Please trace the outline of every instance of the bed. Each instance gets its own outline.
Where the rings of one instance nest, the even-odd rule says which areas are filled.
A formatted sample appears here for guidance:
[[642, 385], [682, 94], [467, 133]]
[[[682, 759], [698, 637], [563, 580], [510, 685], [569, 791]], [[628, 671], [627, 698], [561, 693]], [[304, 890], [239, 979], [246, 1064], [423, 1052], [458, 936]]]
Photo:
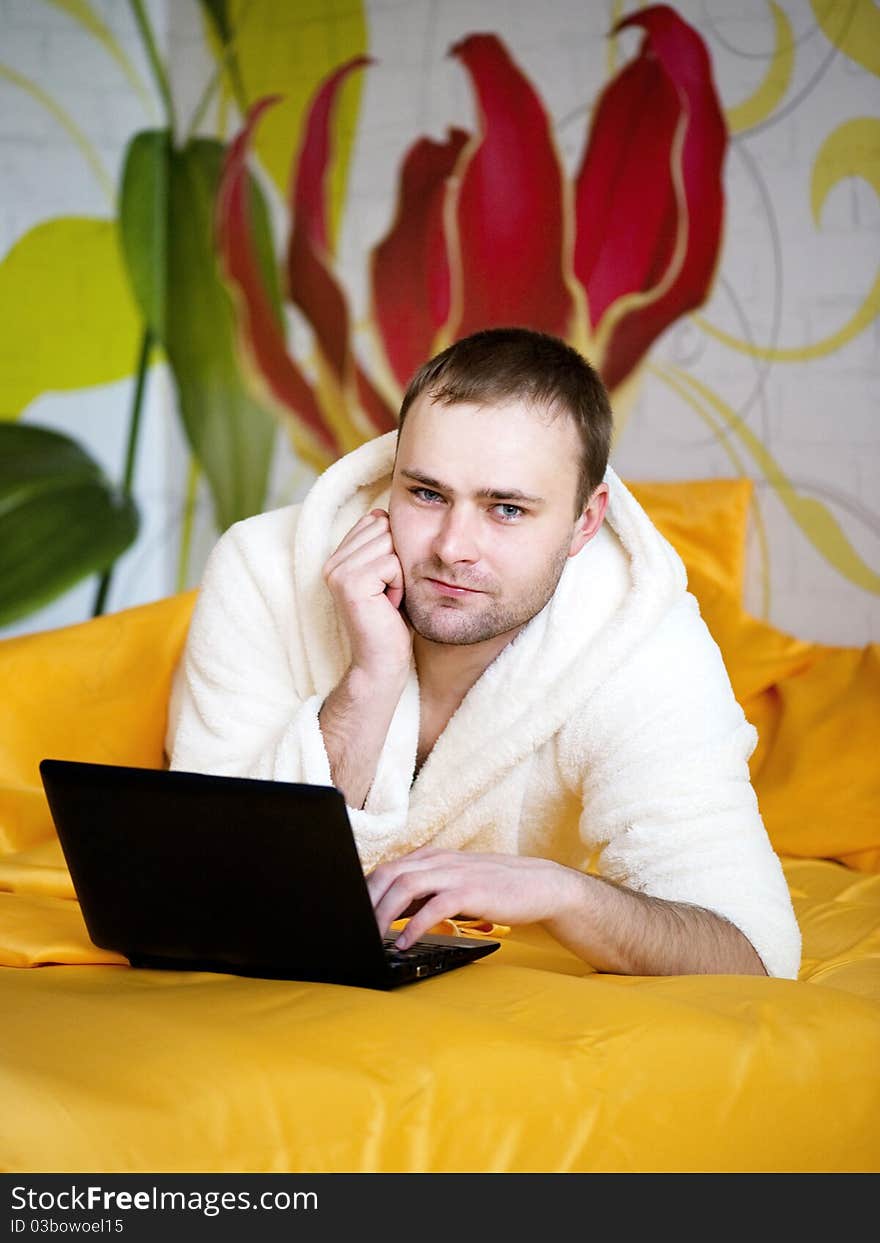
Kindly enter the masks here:
[[184, 642], [194, 591], [69, 627], [0, 641], [4, 712], [0, 738], [0, 1169], [4, 1172], [208, 1173], [463, 1172], [876, 1172], [880, 1167], [880, 726], [880, 647], [834, 648], [797, 640], [749, 616], [741, 605], [750, 484], [717, 481], [629, 485], [686, 562], [692, 590], [723, 653], [738, 697], [760, 734], [751, 772], [771, 840], [781, 858], [804, 936], [799, 981], [739, 976], [620, 977], [595, 973], [536, 926], [502, 930], [500, 951], [464, 969], [394, 992], [210, 974], [137, 970], [89, 941], [45, 802], [37, 766], [44, 756], [160, 767], [169, 679]]

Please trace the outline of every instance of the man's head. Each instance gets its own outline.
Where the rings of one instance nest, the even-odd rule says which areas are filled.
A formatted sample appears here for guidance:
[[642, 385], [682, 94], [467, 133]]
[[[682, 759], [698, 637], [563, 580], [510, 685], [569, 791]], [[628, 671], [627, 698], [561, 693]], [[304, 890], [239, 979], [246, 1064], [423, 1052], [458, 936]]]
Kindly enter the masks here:
[[399, 417], [399, 434], [411, 405], [426, 392], [434, 402], [444, 406], [462, 403], [491, 406], [518, 401], [551, 418], [566, 417], [573, 421], [580, 443], [578, 484], [575, 497], [575, 516], [580, 514], [595, 488], [602, 482], [608, 462], [613, 426], [613, 416], [608, 394], [598, 374], [578, 352], [558, 338], [524, 328], [508, 327], [484, 330], [456, 342], [421, 366], [412, 378], [403, 397]]
[[390, 505], [392, 537], [404, 572], [406, 614], [417, 633], [438, 644], [473, 644], [515, 633], [546, 604], [554, 592], [567, 559], [577, 553], [600, 527], [608, 499], [604, 482], [613, 421], [608, 396], [596, 373], [578, 353], [558, 339], [520, 328], [487, 330], [457, 342], [424, 365], [412, 379], [402, 405]]

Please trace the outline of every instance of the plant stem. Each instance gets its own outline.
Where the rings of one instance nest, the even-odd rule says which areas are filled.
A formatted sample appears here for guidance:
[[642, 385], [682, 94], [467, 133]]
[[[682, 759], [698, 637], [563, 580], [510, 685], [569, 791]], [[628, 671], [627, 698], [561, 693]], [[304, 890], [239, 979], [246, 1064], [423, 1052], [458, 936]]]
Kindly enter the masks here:
[[160, 58], [153, 33], [142, 0], [128, 0], [141, 35], [155, 80], [165, 108], [167, 124], [173, 138], [176, 126], [174, 109], [168, 76]]
[[200, 0], [206, 26], [213, 31], [214, 38], [209, 41], [220, 68], [226, 72], [229, 87], [235, 98], [243, 118], [247, 113], [248, 101], [234, 45], [251, 14], [254, 0], [245, 0], [237, 6], [237, 19], [233, 26], [228, 20], [228, 12], [223, 12], [214, 6], [207, 0]]
[[226, 45], [204, 90], [190, 120], [184, 140], [184, 146], [194, 136], [222, 80], [224, 73], [229, 74], [230, 67], [234, 62], [234, 41]]
[[206, 21], [213, 30], [214, 38], [210, 40], [216, 64], [213, 72], [203, 91], [187, 129], [184, 145], [193, 137], [225, 75], [228, 86], [235, 98], [242, 118], [248, 113], [248, 102], [237, 57], [236, 43], [254, 0], [248, 0], [239, 13], [237, 27], [231, 28], [216, 21], [209, 4], [203, 4]]
[[[152, 331], [145, 327], [142, 340], [137, 372], [137, 376], [130, 417], [126, 457], [121, 492], [124, 497], [131, 497], [137, 444], [139, 436], [143, 399], [149, 356], [153, 343]], [[103, 573], [100, 579], [91, 616], [95, 617], [103, 613], [113, 573], [112, 563]]]
[[188, 473], [187, 488], [183, 514], [183, 522], [176, 589], [177, 594], [183, 592], [186, 588], [188, 579], [194, 520], [198, 484], [201, 472], [197, 458], [191, 454]]

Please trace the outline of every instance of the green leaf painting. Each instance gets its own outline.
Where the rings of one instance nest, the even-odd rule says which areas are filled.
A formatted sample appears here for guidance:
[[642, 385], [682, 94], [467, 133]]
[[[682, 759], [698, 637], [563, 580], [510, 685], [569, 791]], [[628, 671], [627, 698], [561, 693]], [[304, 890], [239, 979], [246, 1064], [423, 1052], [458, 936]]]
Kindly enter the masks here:
[[[174, 150], [167, 130], [139, 133], [131, 142], [125, 166], [120, 209], [120, 233], [135, 295], [147, 324], [164, 348], [175, 378], [181, 417], [190, 444], [204, 470], [211, 489], [219, 530], [258, 511], [263, 505], [276, 425], [273, 417], [246, 393], [236, 358], [231, 302], [218, 274], [213, 241], [214, 205], [224, 151], [222, 144], [210, 139], [193, 140], [182, 150]], [[271, 246], [266, 210], [254, 183], [253, 191], [261, 225], [262, 246], [268, 256]]]
[[138, 513], [133, 501], [111, 485], [98, 465], [73, 440], [59, 433], [27, 424], [0, 422], [0, 624], [5, 625], [48, 603], [86, 575], [106, 569], [132, 544], [138, 532]]

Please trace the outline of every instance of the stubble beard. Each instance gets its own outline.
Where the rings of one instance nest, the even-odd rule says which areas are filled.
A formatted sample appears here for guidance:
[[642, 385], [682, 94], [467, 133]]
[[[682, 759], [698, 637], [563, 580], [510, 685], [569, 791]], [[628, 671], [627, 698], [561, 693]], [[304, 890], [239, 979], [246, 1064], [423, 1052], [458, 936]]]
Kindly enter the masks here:
[[428, 641], [452, 645], [470, 645], [481, 643], [522, 627], [542, 610], [554, 593], [568, 558], [568, 544], [559, 549], [549, 564], [546, 574], [516, 600], [497, 599], [497, 592], [485, 587], [486, 595], [479, 605], [465, 597], [427, 598], [432, 589], [427, 584], [422, 588], [419, 581], [428, 576], [459, 586], [477, 586], [457, 579], [453, 573], [440, 564], [431, 563], [413, 568], [412, 576], [419, 585], [413, 591], [405, 591], [401, 609], [415, 632]]

